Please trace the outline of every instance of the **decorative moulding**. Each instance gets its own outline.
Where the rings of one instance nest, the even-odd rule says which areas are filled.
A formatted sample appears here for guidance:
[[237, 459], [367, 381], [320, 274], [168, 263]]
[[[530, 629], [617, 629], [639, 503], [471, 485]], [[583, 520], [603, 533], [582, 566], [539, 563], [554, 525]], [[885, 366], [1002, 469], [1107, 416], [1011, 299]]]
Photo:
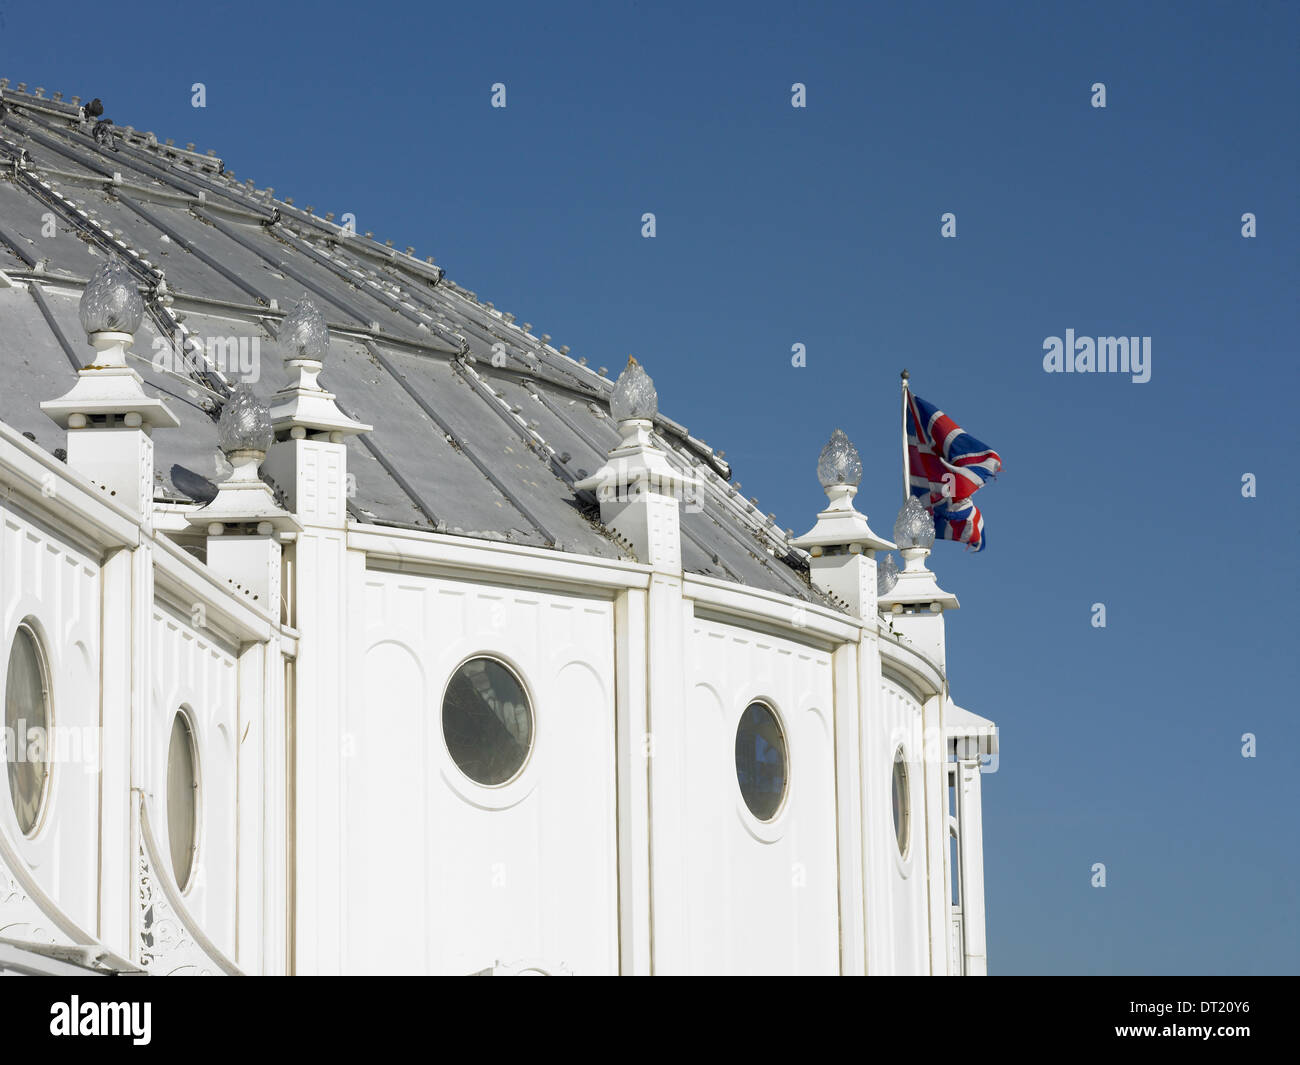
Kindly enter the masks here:
[[128, 428], [177, 428], [181, 424], [161, 400], [152, 399], [144, 392], [140, 375], [126, 365], [126, 348], [134, 338], [130, 333], [100, 332], [91, 335], [90, 342], [97, 353], [95, 361], [78, 372], [78, 380], [71, 390], [60, 398], [41, 402], [41, 410], [63, 429], [87, 428], [95, 417], [110, 415], [120, 417], [122, 425]]
[[925, 560], [930, 554], [930, 549], [919, 547], [901, 548], [905, 564], [892, 589], [878, 598], [878, 606], [882, 609], [920, 604], [937, 604], [941, 611], [956, 609], [960, 606], [956, 596], [943, 590], [938, 586], [935, 576], [925, 565]]

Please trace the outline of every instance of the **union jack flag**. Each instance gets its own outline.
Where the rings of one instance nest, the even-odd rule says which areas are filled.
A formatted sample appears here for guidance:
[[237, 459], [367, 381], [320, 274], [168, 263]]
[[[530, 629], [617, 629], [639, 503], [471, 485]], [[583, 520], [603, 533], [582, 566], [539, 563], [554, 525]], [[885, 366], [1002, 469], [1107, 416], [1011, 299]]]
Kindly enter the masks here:
[[996, 452], [966, 432], [938, 408], [907, 391], [905, 395], [909, 486], [911, 495], [922, 499], [933, 514], [937, 538], [963, 542], [977, 552], [985, 547], [983, 517], [970, 497], [1001, 470], [1001, 459]]

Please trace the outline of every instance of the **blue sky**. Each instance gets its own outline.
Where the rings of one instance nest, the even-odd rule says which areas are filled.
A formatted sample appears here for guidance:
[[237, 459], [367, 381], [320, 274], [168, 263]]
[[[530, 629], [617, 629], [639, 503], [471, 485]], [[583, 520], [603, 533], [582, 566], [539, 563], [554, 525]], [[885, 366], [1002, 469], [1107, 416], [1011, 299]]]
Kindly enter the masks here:
[[[446, 5], [256, 4], [125, 6], [0, 3], [0, 76], [105, 102], [108, 117], [219, 153], [238, 174], [430, 256], [456, 280], [597, 364], [617, 368], [634, 352], [657, 381], [662, 410], [726, 452], [746, 493], [802, 533], [823, 501], [814, 471], [819, 448], [837, 425], [856, 441], [867, 469], [858, 503], [886, 536], [901, 498], [897, 372], [908, 366], [916, 390], [1002, 454], [1004, 475], [979, 494], [990, 548], [978, 556], [940, 543], [931, 564], [964, 608], [949, 618], [949, 667], [956, 699], [1002, 726], [1001, 768], [984, 780], [989, 956], [993, 973], [1295, 972], [1300, 951], [1292, 753], [1297, 749], [1296, 336], [1299, 8], [1281, 4], [756, 4]], [[1043, 372], [1043, 340], [1067, 331], [1152, 337], [1152, 380]], [[940, 238], [941, 213], [957, 214], [957, 239]], [[490, 108], [492, 83], [507, 85], [507, 108]], [[207, 108], [190, 107], [192, 83], [206, 84]], [[792, 83], [807, 85], [807, 108], [791, 108]], [[1107, 864], [1107, 887], [1090, 887], [1093, 863]], [[1244, 212], [1257, 215], [1258, 237], [1241, 237]], [[1257, 758], [1241, 757], [1244, 732], [1257, 735]], [[645, 211], [656, 214], [657, 237], [640, 237]], [[791, 367], [792, 344], [806, 344], [807, 367]], [[1106, 109], [1089, 105], [1096, 81], [1106, 84]], [[1095, 602], [1106, 604], [1107, 628], [1089, 624]], [[1246, 472], [1259, 480], [1256, 499], [1240, 493]]]

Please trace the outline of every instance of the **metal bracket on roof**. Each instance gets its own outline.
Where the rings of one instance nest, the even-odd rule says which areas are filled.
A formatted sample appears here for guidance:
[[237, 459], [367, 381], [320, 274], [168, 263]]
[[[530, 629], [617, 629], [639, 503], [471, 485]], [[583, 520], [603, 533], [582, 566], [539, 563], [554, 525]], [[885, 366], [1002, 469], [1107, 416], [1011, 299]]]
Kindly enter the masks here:
[[206, 393], [212, 402], [208, 405], [196, 403], [195, 406], [211, 415], [214, 409], [219, 413], [221, 407], [229, 397], [203, 384], [197, 376], [204, 371], [187, 358], [184, 364], [189, 365], [195, 370], [195, 377], [190, 377], [167, 368], [151, 358], [132, 352], [127, 352], [129, 357], [149, 366], [156, 372], [176, 380], [190, 389]]
[[6, 158], [16, 175], [19, 170], [27, 168], [33, 161], [31, 154], [26, 148], [5, 138], [0, 138], [0, 150]]

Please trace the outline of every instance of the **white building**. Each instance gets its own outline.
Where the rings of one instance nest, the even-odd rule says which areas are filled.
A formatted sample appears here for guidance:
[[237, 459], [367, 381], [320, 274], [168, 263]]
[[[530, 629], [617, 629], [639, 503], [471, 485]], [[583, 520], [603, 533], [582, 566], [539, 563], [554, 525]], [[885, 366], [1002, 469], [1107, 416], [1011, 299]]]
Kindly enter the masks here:
[[893, 549], [852, 506], [862, 463], [837, 431], [817, 468], [830, 502], [792, 539], [742, 496], [722, 455], [659, 412], [650, 378], [631, 364], [615, 384], [417, 260], [238, 181], [218, 159], [90, 119], [78, 105], [0, 84], [0, 662], [8, 777], [0, 803], [0, 970], [141, 969], [151, 973], [708, 973], [981, 974], [985, 969], [979, 757], [997, 753], [993, 726], [953, 703], [944, 662], [944, 612], [958, 605], [924, 566], [933, 529], [924, 512], [899, 515], [905, 572], [878, 578], [876, 553]]

